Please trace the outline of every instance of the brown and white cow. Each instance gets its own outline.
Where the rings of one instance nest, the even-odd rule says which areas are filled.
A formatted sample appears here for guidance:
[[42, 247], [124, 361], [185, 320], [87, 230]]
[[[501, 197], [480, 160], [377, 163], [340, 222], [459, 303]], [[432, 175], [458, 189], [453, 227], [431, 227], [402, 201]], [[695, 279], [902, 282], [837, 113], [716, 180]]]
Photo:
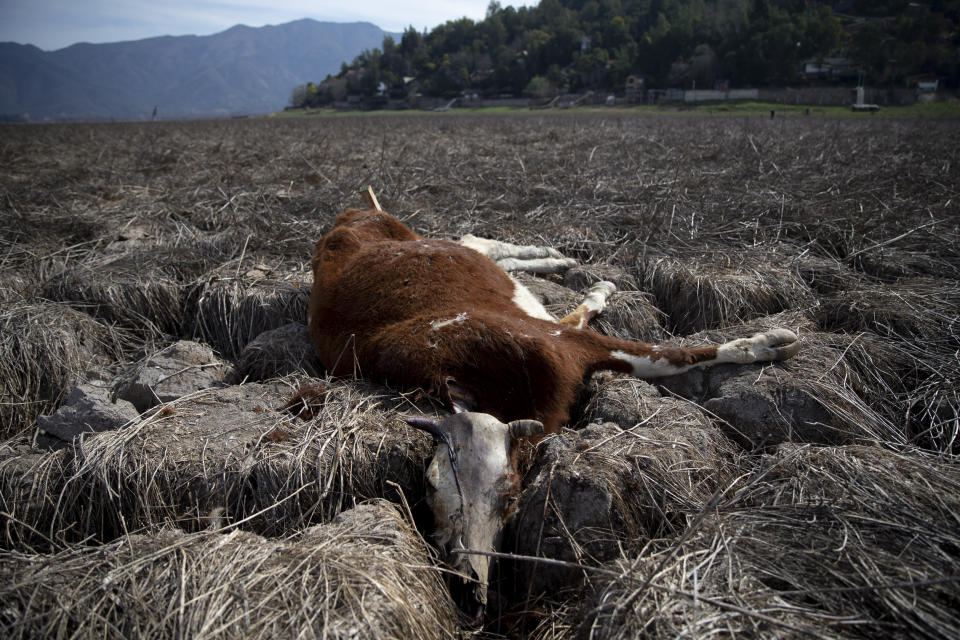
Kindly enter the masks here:
[[[716, 346], [687, 348], [666, 344], [650, 344], [607, 337], [585, 328], [588, 320], [603, 309], [615, 286], [608, 282], [596, 283], [576, 311], [558, 321], [503, 268], [555, 271], [571, 267], [572, 262], [549, 249], [519, 246], [467, 236], [459, 242], [421, 237], [373, 202], [371, 210], [351, 209], [337, 217], [333, 228], [318, 242], [312, 264], [314, 277], [307, 321], [318, 355], [330, 374], [377, 378], [407, 389], [419, 389], [443, 402], [452, 412], [476, 412], [438, 422], [414, 420], [414, 425], [430, 430], [441, 444], [427, 477], [433, 487], [438, 541], [447, 552], [477, 543], [492, 551], [499, 531], [472, 532], [470, 527], [497, 527], [496, 520], [471, 511], [478, 499], [490, 513], [496, 513], [497, 491], [491, 499], [489, 491], [511, 475], [508, 433], [536, 434], [542, 429], [520, 421], [537, 420], [545, 434], [556, 433], [569, 418], [578, 390], [590, 374], [604, 369], [644, 378], [665, 376], [720, 363], [747, 363], [787, 359], [799, 351], [797, 336], [783, 328]], [[485, 601], [486, 559], [460, 562], [459, 567], [479, 581], [477, 600]], [[471, 449], [472, 432], [479, 440]], [[475, 499], [472, 492], [487, 496]]]

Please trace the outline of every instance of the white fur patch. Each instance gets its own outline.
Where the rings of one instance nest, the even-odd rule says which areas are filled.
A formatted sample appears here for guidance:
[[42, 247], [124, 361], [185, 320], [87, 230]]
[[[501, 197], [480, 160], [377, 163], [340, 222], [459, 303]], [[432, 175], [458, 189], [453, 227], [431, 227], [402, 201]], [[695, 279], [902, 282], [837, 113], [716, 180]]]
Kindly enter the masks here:
[[603, 311], [607, 305], [607, 299], [617, 289], [613, 283], [606, 281], [601, 281], [594, 284], [589, 290], [587, 295], [581, 304], [589, 311], [599, 313]]
[[516, 306], [529, 316], [538, 319], [556, 322], [556, 319], [551, 315], [534, 295], [523, 285], [518, 281], [511, 277], [514, 284], [514, 292], [512, 300]]
[[577, 264], [574, 259], [566, 258], [540, 258], [526, 259], [509, 257], [496, 260], [497, 265], [506, 271], [519, 271], [531, 273], [539, 273], [543, 274], [562, 273], [568, 270]]
[[480, 238], [471, 234], [460, 237], [459, 244], [474, 250], [491, 259], [506, 271], [523, 271], [533, 273], [561, 273], [569, 269], [577, 264], [576, 260], [563, 257], [555, 248], [530, 245], [518, 245], [490, 239]]
[[467, 234], [459, 239], [459, 244], [474, 250], [494, 260], [500, 257], [498, 250], [501, 243], [495, 240], [477, 237], [472, 234]]
[[632, 375], [639, 378], [649, 378], [673, 375], [682, 372], [685, 368], [675, 366], [663, 357], [655, 359], [645, 356], [636, 356], [620, 350], [615, 350], [610, 354], [614, 358], [626, 362], [633, 368]]
[[456, 317], [445, 320], [435, 320], [430, 322], [431, 329], [435, 331], [454, 324], [461, 324], [468, 318], [468, 314], [465, 312], [461, 312]]
[[518, 245], [491, 239], [482, 238], [468, 234], [460, 238], [459, 243], [481, 253], [497, 263], [503, 259], [514, 258], [524, 260], [547, 258], [563, 259], [563, 257], [555, 248], [530, 245]]

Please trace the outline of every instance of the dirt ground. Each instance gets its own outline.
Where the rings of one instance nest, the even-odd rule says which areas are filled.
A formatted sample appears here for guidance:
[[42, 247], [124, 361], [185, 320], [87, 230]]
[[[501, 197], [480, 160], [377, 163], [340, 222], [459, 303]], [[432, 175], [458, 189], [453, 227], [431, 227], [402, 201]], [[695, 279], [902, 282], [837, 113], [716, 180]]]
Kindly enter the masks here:
[[[311, 356], [303, 331], [313, 245], [343, 209], [361, 205], [359, 189], [372, 185], [383, 207], [426, 236], [455, 238], [465, 234], [554, 247], [583, 266], [530, 284], [550, 309], [562, 314], [593, 279], [613, 279], [620, 289], [597, 330], [635, 339], [711, 343], [776, 325], [791, 328], [805, 341], [802, 353], [786, 364], [727, 367], [649, 384], [609, 375], [591, 380], [568, 431], [541, 444], [509, 527], [504, 552], [552, 559], [553, 566], [522, 559], [501, 562], [485, 629], [435, 624], [437, 637], [603, 638], [700, 636], [955, 637], [960, 634], [960, 229], [960, 122], [748, 117], [642, 116], [611, 113], [425, 114], [155, 123], [0, 126], [0, 501], [0, 629], [5, 637], [92, 637], [112, 628], [197, 637], [269, 637], [278, 633], [408, 636], [415, 624], [397, 612], [430, 609], [431, 620], [451, 616], [424, 518], [422, 473], [430, 443], [403, 428], [400, 414], [436, 408], [369, 380], [330, 380]], [[223, 535], [245, 553], [269, 542], [283, 547], [312, 527], [328, 526], [358, 504], [383, 498], [376, 509], [395, 509], [403, 557], [383, 551], [380, 573], [397, 571], [386, 605], [373, 616], [342, 615], [343, 602], [365, 603], [382, 585], [366, 574], [341, 573], [322, 599], [328, 625], [276, 588], [242, 587], [263, 595], [260, 606], [205, 600], [216, 581], [202, 564], [112, 577], [103, 549], [167, 560], [180, 549], [205, 549]], [[73, 444], [61, 425], [38, 434], [47, 416], [79, 413], [78, 385], [131, 405]], [[119, 606], [120, 590], [147, 589], [174, 579], [208, 585], [174, 605]], [[101, 595], [58, 615], [63, 586], [50, 570], [61, 562], [96, 580], [81, 588]], [[180, 365], [165, 363], [178, 340], [203, 343], [194, 378], [167, 381]], [[271, 579], [328, 563], [332, 560], [269, 567]], [[403, 584], [419, 584], [431, 594], [406, 603]], [[124, 391], [146, 384], [162, 405]], [[226, 611], [247, 620], [246, 631], [220, 621]], [[285, 611], [295, 622], [278, 627], [268, 612]], [[243, 569], [256, 581], [256, 557]], [[88, 604], [95, 621], [77, 619]]]

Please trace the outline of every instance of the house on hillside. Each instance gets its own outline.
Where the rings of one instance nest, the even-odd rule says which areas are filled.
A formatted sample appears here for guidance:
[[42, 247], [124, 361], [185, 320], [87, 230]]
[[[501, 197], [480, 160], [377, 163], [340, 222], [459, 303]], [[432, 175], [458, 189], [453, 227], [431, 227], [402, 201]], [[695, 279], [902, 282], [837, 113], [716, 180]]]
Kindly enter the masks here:
[[853, 78], [857, 77], [857, 70], [851, 61], [843, 56], [832, 57], [813, 59], [809, 60], [804, 63], [803, 74], [809, 79], [818, 79], [825, 80], [834, 79]]
[[631, 74], [626, 78], [625, 85], [625, 95], [627, 102], [633, 103], [642, 102], [644, 98], [645, 82], [644, 78], [635, 74]]
[[915, 89], [918, 94], [931, 94], [936, 93], [939, 88], [939, 84], [940, 78], [932, 74], [924, 73], [926, 74], [911, 75], [905, 79], [907, 88], [911, 89]]

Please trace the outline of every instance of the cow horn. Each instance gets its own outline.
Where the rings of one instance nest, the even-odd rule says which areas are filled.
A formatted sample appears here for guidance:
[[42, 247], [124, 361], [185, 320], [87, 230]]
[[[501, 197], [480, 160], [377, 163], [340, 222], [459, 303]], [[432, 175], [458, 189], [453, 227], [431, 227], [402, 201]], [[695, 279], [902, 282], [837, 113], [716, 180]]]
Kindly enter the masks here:
[[446, 441], [446, 435], [442, 429], [441, 423], [434, 419], [426, 417], [414, 416], [416, 417], [405, 417], [404, 420], [407, 424], [415, 428], [423, 430], [429, 433], [438, 441]]
[[516, 420], [510, 422], [508, 425], [510, 429], [511, 439], [514, 440], [521, 437], [531, 436], [542, 433], [544, 426], [541, 422], [534, 420]]

